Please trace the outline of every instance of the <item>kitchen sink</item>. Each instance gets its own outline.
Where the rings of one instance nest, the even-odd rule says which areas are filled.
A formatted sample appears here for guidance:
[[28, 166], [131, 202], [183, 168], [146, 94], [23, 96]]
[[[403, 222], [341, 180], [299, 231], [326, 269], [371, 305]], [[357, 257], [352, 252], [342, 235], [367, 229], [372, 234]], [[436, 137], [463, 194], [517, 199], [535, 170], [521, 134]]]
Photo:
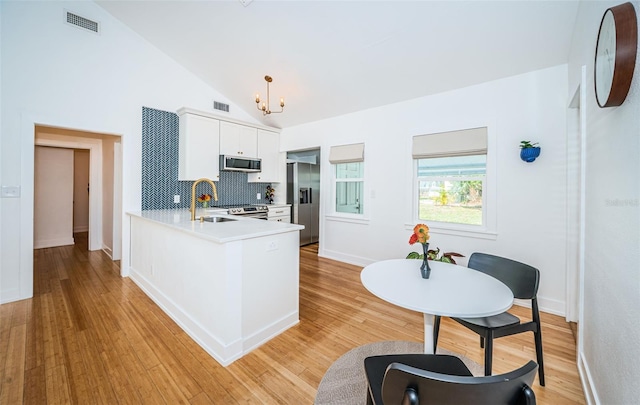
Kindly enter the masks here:
[[209, 217], [204, 217], [204, 221], [209, 222], [217, 223], [218, 222], [226, 222], [237, 221], [237, 219], [224, 217], [216, 216], [207, 216]]

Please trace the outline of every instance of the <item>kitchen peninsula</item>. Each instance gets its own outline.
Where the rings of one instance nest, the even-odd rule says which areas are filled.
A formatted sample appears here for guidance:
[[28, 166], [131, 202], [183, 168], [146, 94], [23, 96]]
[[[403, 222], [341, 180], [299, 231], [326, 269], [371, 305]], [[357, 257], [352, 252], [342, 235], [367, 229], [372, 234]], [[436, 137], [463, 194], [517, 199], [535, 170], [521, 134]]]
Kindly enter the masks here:
[[195, 217], [207, 216], [212, 222], [191, 221], [189, 210], [154, 210], [128, 213], [131, 225], [131, 259], [130, 278], [205, 350], [220, 363], [225, 366], [299, 322], [299, 235], [301, 225], [247, 218], [239, 218], [210, 211], [198, 210]]

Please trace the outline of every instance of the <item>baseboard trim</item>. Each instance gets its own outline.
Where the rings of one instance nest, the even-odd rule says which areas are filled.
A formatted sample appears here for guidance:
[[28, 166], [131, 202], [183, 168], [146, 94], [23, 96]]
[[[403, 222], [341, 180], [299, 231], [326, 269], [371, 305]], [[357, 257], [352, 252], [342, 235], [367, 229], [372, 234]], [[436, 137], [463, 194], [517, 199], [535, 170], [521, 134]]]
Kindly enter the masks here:
[[318, 256], [321, 257], [346, 263], [354, 265], [363, 267], [370, 264], [376, 262], [373, 260], [353, 255], [348, 255], [338, 252], [325, 249], [320, 249], [318, 252]]
[[104, 245], [103, 244], [102, 250], [109, 258], [113, 260], [112, 251], [108, 246]]
[[130, 279], [175, 322], [182, 329], [199, 345], [221, 365], [226, 366], [243, 356], [242, 340], [238, 339], [230, 342], [224, 342], [205, 329], [179, 306], [175, 302], [160, 291], [142, 274], [134, 268], [130, 268]]
[[48, 248], [53, 247], [65, 246], [70, 245], [74, 245], [74, 237], [62, 237], [64, 238], [43, 239], [34, 241], [34, 249]]
[[600, 403], [590, 370], [582, 352], [578, 353], [578, 369], [587, 405], [600, 405]]

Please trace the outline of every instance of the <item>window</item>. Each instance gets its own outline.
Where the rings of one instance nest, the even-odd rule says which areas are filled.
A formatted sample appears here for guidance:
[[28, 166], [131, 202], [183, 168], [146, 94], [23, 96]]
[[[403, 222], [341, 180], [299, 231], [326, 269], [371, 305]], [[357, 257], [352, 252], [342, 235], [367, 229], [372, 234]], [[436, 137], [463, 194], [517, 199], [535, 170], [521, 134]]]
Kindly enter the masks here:
[[444, 222], [471, 225], [483, 225], [483, 194], [486, 170], [486, 155], [417, 159], [418, 214], [418, 220]]
[[335, 198], [334, 212], [339, 213], [361, 215], [363, 214], [364, 178], [364, 144], [353, 144], [349, 145], [332, 146], [330, 152], [329, 161], [334, 165], [334, 175], [333, 179], [334, 187], [333, 194]]
[[487, 128], [476, 128], [465, 130], [417, 136], [413, 139], [413, 155], [415, 163], [415, 183], [416, 187], [415, 220], [420, 221], [446, 223], [466, 227], [486, 227], [486, 194]]
[[363, 214], [363, 200], [363, 162], [357, 162], [355, 163], [341, 163], [335, 164], [335, 197], [336, 195], [335, 208], [336, 212], [356, 214]]

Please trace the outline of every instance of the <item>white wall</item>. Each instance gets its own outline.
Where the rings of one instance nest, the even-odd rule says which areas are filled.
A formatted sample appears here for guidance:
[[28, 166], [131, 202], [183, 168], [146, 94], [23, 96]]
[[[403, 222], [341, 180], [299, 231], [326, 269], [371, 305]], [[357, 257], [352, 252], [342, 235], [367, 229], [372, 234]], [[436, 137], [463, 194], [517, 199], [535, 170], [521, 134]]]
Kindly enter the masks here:
[[[640, 396], [640, 387], [637, 382], [640, 377], [640, 346], [640, 323], [638, 313], [640, 306], [640, 167], [639, 159], [640, 135], [640, 58], [637, 58], [632, 86], [626, 101], [619, 107], [602, 109], [597, 106], [594, 92], [593, 65], [597, 35], [601, 19], [606, 9], [621, 3], [617, 1], [581, 2], [571, 48], [569, 70], [569, 93], [573, 93], [580, 84], [580, 69], [586, 64], [586, 104], [580, 107], [586, 109], [586, 219], [583, 317], [580, 325], [579, 366], [582, 378], [587, 384], [587, 398], [590, 403], [615, 404], [637, 403]], [[635, 13], [640, 15], [640, 2], [634, 0]]]
[[[140, 210], [141, 188], [141, 114], [143, 105], [173, 112], [184, 106], [210, 111], [214, 100], [229, 102], [226, 98], [187, 71], [92, 2], [0, 2], [2, 96], [1, 101], [0, 184], [21, 186], [21, 198], [3, 198], [1, 208], [0, 303], [31, 297], [33, 284], [32, 268], [33, 220], [33, 137], [35, 123], [122, 136], [123, 162], [123, 211]], [[101, 22], [102, 32], [97, 35], [63, 23], [63, 12], [65, 8], [84, 17]], [[121, 217], [123, 238], [122, 267], [124, 275], [128, 271], [129, 227], [123, 213]], [[258, 123], [232, 103], [230, 118]]]
[[74, 151], [70, 149], [45, 147], [37, 146], [35, 150], [34, 201], [34, 249], [70, 245], [74, 243], [73, 232], [73, 201], [74, 167]]
[[[495, 235], [481, 235], [489, 239], [459, 236], [432, 231], [431, 246], [464, 254], [463, 265], [473, 251], [493, 253], [528, 263], [540, 269], [542, 274], [539, 295], [541, 309], [552, 313], [565, 314], [566, 153], [567, 67], [563, 65], [547, 69], [445, 93], [359, 112], [282, 130], [281, 135], [281, 151], [321, 146], [321, 233], [320, 254], [361, 265], [384, 259], [404, 257], [415, 248], [407, 244], [414, 223], [412, 217], [412, 174], [411, 139], [415, 135], [485, 126], [489, 128], [489, 162], [494, 165], [496, 194], [494, 198], [496, 208]], [[329, 146], [365, 142], [365, 212], [368, 222], [354, 223], [330, 220], [326, 216], [331, 206], [331, 166], [328, 162]], [[519, 142], [524, 139], [540, 142], [542, 149], [541, 155], [534, 163], [525, 163], [519, 157]]]

